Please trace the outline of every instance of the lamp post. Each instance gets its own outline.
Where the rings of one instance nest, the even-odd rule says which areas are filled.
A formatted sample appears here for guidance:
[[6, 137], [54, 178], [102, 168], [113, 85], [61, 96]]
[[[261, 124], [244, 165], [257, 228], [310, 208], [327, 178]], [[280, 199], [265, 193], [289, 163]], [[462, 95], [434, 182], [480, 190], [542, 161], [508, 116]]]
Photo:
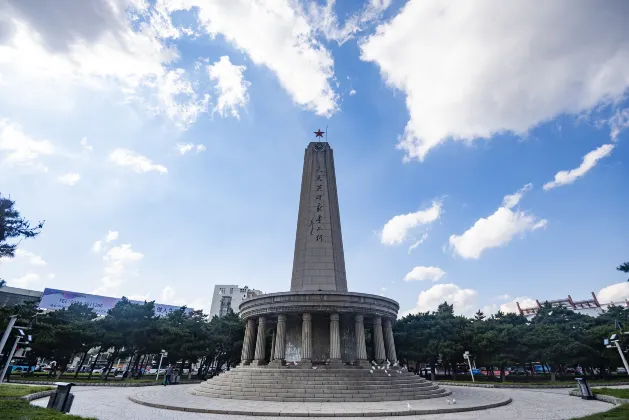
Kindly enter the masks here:
[[470, 356], [471, 356], [469, 352], [470, 351], [465, 351], [463, 355], [463, 358], [467, 360], [469, 366], [470, 372], [472, 378], [472, 382], [475, 382], [474, 375], [474, 373], [472, 367]]
[[617, 334], [611, 334], [613, 335], [609, 339], [605, 339], [604, 342], [607, 348], [611, 348], [616, 347], [619, 353], [627, 373], [628, 371], [629, 373], [629, 366], [622, 350]]
[[10, 316], [7, 328], [5, 330], [1, 340], [0, 341], [0, 355], [4, 354], [2, 352], [10, 333], [10, 332], [14, 325], [17, 319], [17, 315], [13, 315], [11, 316]]
[[27, 343], [32, 341], [32, 337], [29, 335], [25, 335], [23, 331], [20, 329], [18, 330], [19, 334], [16, 338], [4, 367], [0, 375], [0, 385], [4, 380], [5, 376], [10, 365], [16, 350], [18, 344], [22, 338], [25, 338]]
[[159, 379], [159, 375], [162, 363], [164, 357], [168, 355], [168, 354], [165, 350], [161, 350], [161, 355], [157, 370], [156, 381]]

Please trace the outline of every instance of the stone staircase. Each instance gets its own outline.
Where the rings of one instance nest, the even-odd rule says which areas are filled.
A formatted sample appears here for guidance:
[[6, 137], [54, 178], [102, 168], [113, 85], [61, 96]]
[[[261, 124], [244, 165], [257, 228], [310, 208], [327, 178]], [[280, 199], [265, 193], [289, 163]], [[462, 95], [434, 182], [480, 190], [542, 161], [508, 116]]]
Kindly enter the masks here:
[[209, 380], [192, 389], [190, 392], [195, 395], [219, 398], [273, 401], [300, 402], [369, 402], [403, 400], [414, 400], [443, 397], [451, 393], [421, 377], [405, 371], [398, 372], [399, 368], [388, 369], [388, 374], [382, 369], [376, 369], [372, 374], [367, 368], [334, 368], [321, 366], [316, 369], [305, 369], [294, 367], [273, 368], [269, 367], [238, 367]]

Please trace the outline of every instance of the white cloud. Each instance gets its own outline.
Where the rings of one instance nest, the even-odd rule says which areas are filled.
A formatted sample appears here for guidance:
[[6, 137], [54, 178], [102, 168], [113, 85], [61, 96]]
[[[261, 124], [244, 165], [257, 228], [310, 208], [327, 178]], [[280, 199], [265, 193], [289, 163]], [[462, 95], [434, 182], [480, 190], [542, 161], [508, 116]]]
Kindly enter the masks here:
[[603, 288], [598, 292], [597, 297], [598, 301], [602, 304], [615, 303], [623, 303], [629, 299], [629, 282], [622, 282], [620, 283], [613, 284]]
[[517, 192], [513, 194], [506, 195], [503, 199], [503, 207], [512, 208], [516, 206], [520, 201], [525, 193], [531, 190], [533, 186], [531, 183], [527, 184], [521, 189]]
[[189, 142], [190, 143], [179, 143], [175, 146], [177, 150], [180, 155], [184, 155], [188, 152], [194, 150], [198, 153], [202, 152], [206, 150], [206, 148], [203, 144], [199, 144], [195, 145], [194, 144]]
[[183, 69], [172, 67], [179, 58], [179, 53], [168, 40], [182, 36], [185, 31], [172, 25], [170, 17], [160, 5], [152, 6], [141, 0], [84, 0], [77, 3], [69, 2], [58, 4], [10, 0], [0, 5], [0, 12], [3, 16], [4, 35], [0, 41], [0, 68], [10, 84], [20, 83], [26, 87], [35, 82], [41, 87], [53, 83], [99, 90], [113, 88], [128, 100], [144, 103], [154, 112], [164, 113], [178, 125], [184, 127], [194, 122], [199, 114], [207, 110], [208, 96], [194, 91], [192, 83]]
[[105, 241], [107, 242], [111, 242], [116, 240], [119, 236], [119, 232], [117, 231], [108, 231], [107, 235], [105, 237]]
[[179, 296], [175, 289], [172, 286], [168, 285], [162, 289], [161, 298], [157, 300], [157, 303], [167, 304], [182, 307], [180, 306], [185, 306], [197, 310], [201, 309], [205, 311], [205, 313], [209, 313], [211, 307], [211, 303], [209, 300], [198, 298], [192, 300], [188, 300]]
[[7, 263], [13, 261], [17, 259], [24, 259], [28, 264], [36, 266], [43, 266], [47, 265], [46, 261], [40, 256], [33, 253], [29, 251], [21, 249], [16, 249], [15, 254], [14, 253], [15, 258], [4, 257], [0, 258], [0, 263]]
[[114, 293], [118, 290], [119, 286], [126, 280], [125, 277], [136, 274], [133, 272], [129, 272], [129, 266], [141, 260], [144, 256], [142, 253], [134, 251], [129, 243], [110, 248], [103, 257], [105, 264], [103, 277], [101, 279], [101, 285], [94, 292], [95, 294]]
[[531, 188], [531, 184], [528, 184], [518, 192], [504, 197], [502, 206], [497, 209], [494, 213], [486, 218], [482, 218], [476, 221], [472, 227], [460, 235], [451, 235], [449, 239], [450, 245], [458, 255], [466, 259], [478, 259], [486, 249], [500, 247], [505, 245], [512, 240], [514, 236], [545, 227], [547, 223], [547, 219], [539, 219], [535, 216], [526, 212], [518, 210], [512, 210], [519, 202], [525, 192]]
[[38, 283], [40, 280], [40, 275], [33, 273], [29, 273], [21, 277], [12, 279], [8, 282], [10, 286], [21, 288], [27, 288], [32, 287], [33, 283]]
[[629, 28], [625, 23], [629, 17], [629, 10], [622, 1], [601, 8], [596, 2], [584, 0], [558, 0], [542, 3], [525, 0], [502, 2], [487, 0], [466, 3], [450, 0], [410, 0], [394, 18], [378, 27], [376, 32], [361, 44], [361, 59], [377, 64], [386, 83], [405, 94], [410, 117], [398, 146], [406, 152], [406, 159], [423, 160], [428, 152], [449, 139], [464, 141], [490, 137], [496, 133], [509, 132], [524, 134], [537, 125], [563, 113], [576, 114], [604, 103], [613, 103], [621, 97], [629, 85], [629, 44]]
[[39, 161], [40, 157], [54, 154], [54, 145], [48, 140], [35, 140], [24, 133], [21, 126], [11, 122], [6, 119], [0, 119], [0, 152], [4, 152], [5, 156], [3, 163], [21, 165], [29, 165], [45, 171], [48, 169]]
[[247, 92], [250, 82], [244, 80], [243, 73], [246, 67], [242, 66], [233, 65], [228, 56], [222, 56], [218, 61], [211, 65], [207, 66], [210, 79], [216, 82], [216, 90], [219, 96], [214, 111], [223, 117], [229, 114], [234, 117], [239, 118], [239, 108], [244, 108], [249, 99]]
[[352, 89], [349, 91], [349, 96], [352, 96], [356, 94], [357, 93], [356, 90]]
[[353, 38], [358, 33], [366, 29], [369, 24], [379, 18], [382, 14], [391, 4], [393, 0], [370, 0], [365, 3], [363, 9], [346, 19], [342, 27], [338, 22], [337, 16], [334, 12], [334, 7], [337, 0], [328, 0], [326, 4], [320, 6], [313, 2], [309, 4], [309, 18], [312, 24], [325, 35], [327, 39], [337, 41], [340, 45]]
[[411, 251], [412, 251], [420, 245], [427, 239], [428, 235], [428, 233], [423, 233], [420, 239], [418, 240], [409, 247], [408, 252], [410, 255]]
[[433, 201], [432, 206], [424, 210], [420, 210], [416, 212], [403, 215], [396, 215], [385, 224], [381, 233], [381, 243], [387, 245], [393, 245], [402, 243], [406, 238], [410, 230], [420, 225], [424, 225], [429, 224], [435, 221], [440, 217], [441, 211], [441, 203], [437, 201]]
[[49, 273], [47, 276], [47, 279], [50, 280], [54, 279], [57, 276], [53, 273]]
[[443, 278], [447, 273], [438, 267], [426, 266], [416, 266], [404, 277], [404, 281], [428, 281], [437, 282]]
[[617, 110], [614, 116], [609, 120], [610, 128], [610, 136], [612, 141], [616, 141], [621, 132], [628, 128], [629, 128], [629, 108], [625, 108], [627, 109]]
[[63, 175], [62, 175], [57, 178], [58, 182], [62, 183], [69, 186], [73, 186], [81, 179], [81, 175], [77, 173], [67, 173]]
[[143, 173], [152, 171], [156, 171], [160, 173], [167, 173], [168, 171], [164, 165], [155, 164], [148, 158], [126, 149], [116, 149], [110, 153], [109, 158], [112, 162], [120, 166], [127, 167], [138, 173]]
[[248, 0], [180, 0], [176, 2], [162, 0], [157, 3], [166, 10], [170, 11], [197, 8], [198, 16], [203, 29], [213, 36], [221, 33], [227, 41], [248, 54], [254, 64], [268, 67], [277, 77], [281, 85], [291, 96], [294, 102], [319, 115], [329, 116], [338, 110], [338, 96], [330, 85], [334, 77], [332, 54], [315, 38], [315, 29], [297, 3], [291, 0], [277, 0], [270, 2], [252, 2]]
[[176, 294], [175, 289], [170, 286], [166, 286], [162, 291], [161, 298], [161, 302], [167, 303], [172, 301]]
[[428, 289], [423, 291], [419, 294], [416, 307], [404, 312], [403, 316], [411, 314], [415, 314], [420, 312], [435, 311], [440, 304], [444, 302], [454, 305], [454, 311], [459, 314], [469, 315], [474, 313], [477, 309], [475, 308], [478, 292], [472, 289], [463, 289], [452, 283], [446, 284], [437, 284]]
[[553, 181], [551, 181], [543, 185], [543, 190], [549, 190], [556, 187], [573, 183], [578, 178], [584, 175], [596, 165], [599, 160], [607, 156], [612, 152], [614, 145], [612, 144], [605, 144], [586, 154], [583, 158], [581, 165], [577, 168], [570, 170], [563, 170], [556, 173]]
[[504, 303], [500, 305], [500, 310], [504, 313], [513, 313], [520, 314], [517, 307], [517, 303], [519, 303], [522, 309], [536, 307], [538, 302], [534, 299], [527, 297], [518, 297], [508, 302]]
[[20, 249], [15, 250], [15, 257], [27, 259], [28, 264], [36, 266], [43, 266], [47, 265], [46, 261], [40, 256], [35, 254], [32, 252]]
[[98, 241], [95, 241], [92, 247], [92, 251], [96, 252], [97, 253], [101, 251], [102, 249], [102, 243], [100, 240], [96, 240]]
[[80, 144], [86, 151], [91, 152], [93, 151], [93, 146], [90, 144], [89, 143], [86, 137], [83, 137], [80, 142]]

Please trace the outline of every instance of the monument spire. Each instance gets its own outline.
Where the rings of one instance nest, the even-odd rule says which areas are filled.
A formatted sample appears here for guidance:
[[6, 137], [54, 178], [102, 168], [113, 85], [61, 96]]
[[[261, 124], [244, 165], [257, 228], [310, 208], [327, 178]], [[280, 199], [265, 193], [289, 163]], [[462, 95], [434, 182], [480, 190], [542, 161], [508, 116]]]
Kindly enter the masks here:
[[[291, 284], [291, 291], [347, 291], [347, 286], [340, 218], [334, 165], [333, 152], [328, 142], [310, 142], [305, 151], [298, 219]], [[316, 138], [323, 137], [324, 132], [319, 129], [315, 134]]]

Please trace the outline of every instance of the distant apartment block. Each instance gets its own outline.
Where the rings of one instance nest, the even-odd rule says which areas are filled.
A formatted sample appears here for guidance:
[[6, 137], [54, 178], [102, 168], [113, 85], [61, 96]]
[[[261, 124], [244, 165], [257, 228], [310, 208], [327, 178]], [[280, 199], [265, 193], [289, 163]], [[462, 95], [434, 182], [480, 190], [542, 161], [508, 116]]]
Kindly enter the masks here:
[[211, 304], [210, 317], [215, 315], [222, 316], [226, 315], [230, 308], [234, 313], [238, 313], [238, 309], [241, 302], [247, 298], [263, 294], [260, 290], [252, 289], [246, 286], [242, 287], [235, 285], [215, 285]]

